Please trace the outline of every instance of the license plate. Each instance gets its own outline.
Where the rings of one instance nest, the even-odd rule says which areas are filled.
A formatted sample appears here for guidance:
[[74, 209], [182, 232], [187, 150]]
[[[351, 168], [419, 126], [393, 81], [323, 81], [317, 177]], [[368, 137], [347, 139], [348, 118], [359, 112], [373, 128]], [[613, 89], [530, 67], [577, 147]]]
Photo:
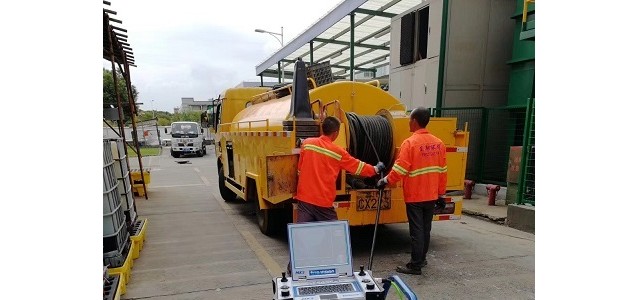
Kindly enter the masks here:
[[[358, 191], [356, 195], [356, 200], [357, 204], [356, 209], [358, 211], [377, 210], [377, 208], [379, 197], [379, 190], [373, 190], [371, 191]], [[381, 205], [380, 210], [387, 210], [391, 208], [391, 190], [384, 190], [382, 196]]]

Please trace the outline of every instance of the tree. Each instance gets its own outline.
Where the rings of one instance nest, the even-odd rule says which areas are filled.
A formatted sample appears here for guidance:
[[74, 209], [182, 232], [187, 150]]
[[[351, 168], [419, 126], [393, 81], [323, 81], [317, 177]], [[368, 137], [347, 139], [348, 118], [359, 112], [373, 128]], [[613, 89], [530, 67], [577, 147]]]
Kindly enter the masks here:
[[201, 112], [199, 111], [187, 111], [185, 112], [180, 112], [173, 115], [171, 119], [172, 122], [185, 121], [197, 122], [200, 123], [200, 116]]
[[[103, 68], [103, 107], [117, 107], [118, 102], [117, 99], [114, 86], [114, 82], [112, 72], [108, 70]], [[131, 114], [129, 106], [129, 95], [126, 88], [126, 82], [123, 76], [119, 70], [116, 70], [118, 90], [120, 96], [122, 108], [124, 116], [125, 122], [130, 122], [131, 118]], [[132, 91], [134, 103], [138, 100], [138, 92], [135, 86], [132, 83]]]
[[157, 118], [159, 127], [160, 126], [168, 126], [171, 124], [171, 120], [173, 116], [174, 115], [170, 113], [165, 111], [147, 111], [139, 110], [138, 113], [138, 120], [141, 121], [153, 119], [154, 117]]

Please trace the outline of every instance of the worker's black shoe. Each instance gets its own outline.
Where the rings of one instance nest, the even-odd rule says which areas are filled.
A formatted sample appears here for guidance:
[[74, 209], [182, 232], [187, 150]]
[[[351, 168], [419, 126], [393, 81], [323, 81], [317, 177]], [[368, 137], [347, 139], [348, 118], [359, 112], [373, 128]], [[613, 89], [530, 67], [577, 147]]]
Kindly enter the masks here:
[[398, 266], [396, 269], [397, 272], [407, 274], [417, 275], [421, 275], [422, 273], [421, 269], [417, 269], [404, 266]]
[[[427, 261], [426, 260], [418, 266], [420, 266], [420, 268], [421, 268], [425, 267], [427, 265]], [[411, 263], [407, 263], [405, 266], [408, 268], [413, 268], [413, 265]]]

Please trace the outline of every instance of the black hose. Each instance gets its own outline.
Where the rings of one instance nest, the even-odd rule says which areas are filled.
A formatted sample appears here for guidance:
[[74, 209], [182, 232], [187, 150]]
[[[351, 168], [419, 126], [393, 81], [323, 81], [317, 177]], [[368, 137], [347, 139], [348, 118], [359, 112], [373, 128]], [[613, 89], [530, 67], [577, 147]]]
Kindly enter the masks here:
[[[382, 161], [388, 169], [392, 161], [393, 143], [392, 127], [388, 120], [382, 116], [360, 116], [351, 112], [347, 112], [346, 115], [349, 122], [350, 130], [350, 142], [349, 153], [353, 156], [369, 164], [374, 165], [379, 161]], [[369, 134], [370, 142], [368, 139], [367, 134]]]
[[[351, 134], [349, 151], [351, 155], [374, 166], [378, 161], [382, 161], [388, 169], [392, 159], [393, 142], [392, 129], [387, 119], [381, 116], [359, 116], [354, 113], [348, 112], [346, 114], [349, 121], [350, 130]], [[379, 191], [375, 223], [371, 249], [368, 265], [368, 269], [371, 270], [372, 266], [377, 232], [377, 228], [379, 221], [382, 197], [383, 190], [381, 188]], [[373, 182], [377, 181], [377, 177], [373, 177]], [[384, 175], [380, 173], [380, 179]]]

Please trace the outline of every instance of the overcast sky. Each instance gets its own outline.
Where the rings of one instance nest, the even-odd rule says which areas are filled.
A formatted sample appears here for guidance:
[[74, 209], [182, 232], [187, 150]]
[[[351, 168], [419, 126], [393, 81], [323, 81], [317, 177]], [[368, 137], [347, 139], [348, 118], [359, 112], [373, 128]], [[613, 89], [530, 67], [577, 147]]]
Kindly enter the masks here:
[[[140, 107], [144, 110], [159, 110], [173, 112], [173, 108], [180, 106], [182, 97], [193, 97], [196, 101], [216, 98], [224, 89], [235, 86], [242, 81], [259, 81], [259, 77], [255, 75], [255, 67], [281, 47], [277, 39], [267, 34], [253, 32], [257, 28], [278, 33], [283, 25], [285, 44], [300, 34], [338, 4], [342, 0], [308, 1], [282, 0], [258, 1], [254, 0], [218, 1], [185, 0], [181, 1], [111, 0], [110, 9], [117, 11], [116, 19], [122, 20], [123, 24], [113, 24], [125, 28], [134, 54], [137, 67], [131, 67], [132, 84], [139, 90], [139, 102], [145, 103]], [[103, 66], [110, 70], [110, 61], [103, 60]], [[274, 77], [264, 80], [275, 81]]]

